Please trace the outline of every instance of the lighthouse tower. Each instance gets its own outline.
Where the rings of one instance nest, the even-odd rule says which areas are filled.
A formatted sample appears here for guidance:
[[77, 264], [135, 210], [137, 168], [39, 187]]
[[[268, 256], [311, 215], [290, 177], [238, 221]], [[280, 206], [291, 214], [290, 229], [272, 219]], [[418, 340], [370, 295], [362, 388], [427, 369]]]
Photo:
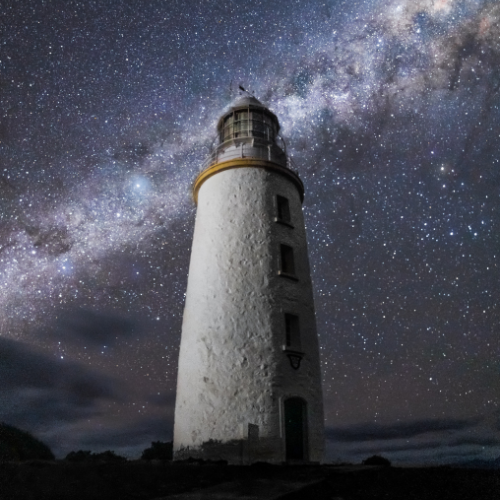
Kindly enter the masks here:
[[255, 98], [249, 96], [239, 99], [220, 119], [218, 125], [218, 144], [192, 187], [197, 210], [183, 321], [179, 361], [174, 431], [174, 460], [191, 457], [215, 460], [223, 459], [235, 464], [246, 464], [258, 461], [275, 463], [322, 461], [324, 438], [323, 408], [318, 344], [313, 297], [302, 208], [304, 188], [300, 178], [289, 166], [286, 155], [276, 142], [279, 127], [278, 118]]

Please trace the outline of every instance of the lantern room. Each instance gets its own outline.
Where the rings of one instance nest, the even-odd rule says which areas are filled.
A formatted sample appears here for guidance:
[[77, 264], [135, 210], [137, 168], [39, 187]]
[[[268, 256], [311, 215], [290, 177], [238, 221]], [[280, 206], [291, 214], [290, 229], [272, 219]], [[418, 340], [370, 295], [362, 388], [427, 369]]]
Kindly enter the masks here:
[[220, 144], [232, 140], [245, 137], [252, 138], [259, 138], [271, 143], [275, 142], [279, 129], [279, 125], [277, 117], [269, 110], [262, 105], [258, 100], [253, 97], [248, 96], [239, 100], [234, 107], [220, 119], [217, 127]]

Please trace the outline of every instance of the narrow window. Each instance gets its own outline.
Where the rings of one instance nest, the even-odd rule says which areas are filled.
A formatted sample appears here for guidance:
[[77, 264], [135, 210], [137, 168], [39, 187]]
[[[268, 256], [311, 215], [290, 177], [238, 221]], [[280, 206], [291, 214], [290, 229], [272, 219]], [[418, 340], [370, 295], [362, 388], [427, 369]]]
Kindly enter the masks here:
[[279, 221], [284, 221], [282, 222], [290, 223], [291, 221], [290, 217], [289, 200], [285, 197], [278, 195], [277, 196], [277, 216]]
[[286, 347], [291, 347], [300, 348], [300, 338], [299, 321], [299, 317], [293, 314], [285, 313], [285, 335]]
[[294, 257], [293, 252], [293, 248], [287, 245], [282, 244], [280, 245], [281, 255], [281, 272], [290, 275], [295, 275]]

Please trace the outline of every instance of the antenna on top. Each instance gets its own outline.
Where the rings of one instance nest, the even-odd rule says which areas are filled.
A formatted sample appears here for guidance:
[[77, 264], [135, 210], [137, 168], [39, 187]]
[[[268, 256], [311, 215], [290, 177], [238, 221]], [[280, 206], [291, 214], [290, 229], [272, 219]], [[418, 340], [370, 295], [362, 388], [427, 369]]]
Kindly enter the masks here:
[[238, 85], [240, 90], [255, 98], [255, 91], [249, 92], [251, 91], [246, 90], [241, 84], [239, 85]]

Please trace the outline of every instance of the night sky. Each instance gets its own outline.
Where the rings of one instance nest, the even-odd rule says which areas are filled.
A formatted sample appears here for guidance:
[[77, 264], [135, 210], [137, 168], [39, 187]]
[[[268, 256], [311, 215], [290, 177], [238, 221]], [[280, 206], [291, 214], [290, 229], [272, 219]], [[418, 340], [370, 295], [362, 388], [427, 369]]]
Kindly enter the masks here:
[[0, 421], [28, 430], [47, 443], [60, 459], [73, 449], [110, 450], [135, 458], [154, 441], [171, 440], [178, 351], [195, 212], [190, 188], [214, 140], [217, 119], [238, 95], [238, 84], [249, 89], [278, 116], [287, 145], [306, 187], [304, 205], [322, 361], [328, 461], [358, 461], [377, 452], [397, 463], [447, 463], [500, 456], [500, 345], [499, 340], [500, 238], [500, 3], [486, 0], [262, 0], [129, 0], [6, 0], [0, 6]]

